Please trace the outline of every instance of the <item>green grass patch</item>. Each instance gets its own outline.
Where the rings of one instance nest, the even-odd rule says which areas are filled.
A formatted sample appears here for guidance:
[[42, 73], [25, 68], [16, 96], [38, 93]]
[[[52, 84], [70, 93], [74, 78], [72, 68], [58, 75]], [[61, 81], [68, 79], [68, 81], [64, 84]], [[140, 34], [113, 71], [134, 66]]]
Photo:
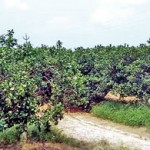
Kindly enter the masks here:
[[[61, 143], [66, 144], [71, 146], [79, 148], [83, 147], [87, 147], [87, 143], [82, 141], [79, 141], [75, 139], [68, 137], [61, 132], [61, 131], [54, 127], [52, 127], [50, 132], [45, 132], [43, 128], [41, 131], [37, 130], [36, 126], [34, 125], [30, 125], [28, 128], [28, 139], [29, 141], [40, 142], [44, 142]], [[13, 145], [19, 141], [20, 137], [19, 133], [16, 128], [16, 126], [13, 127], [5, 130], [6, 131], [0, 132], [0, 146], [10, 145], [13, 144]]]
[[106, 102], [106, 103], [96, 106], [93, 107], [91, 113], [96, 116], [101, 118], [110, 120], [115, 122], [120, 123], [131, 126], [143, 126], [150, 127], [150, 107], [149, 105], [141, 104], [126, 104], [114, 102]]
[[20, 137], [17, 131], [16, 126], [13, 127], [8, 129], [3, 132], [0, 132], [0, 145], [9, 144], [16, 143], [19, 139]]

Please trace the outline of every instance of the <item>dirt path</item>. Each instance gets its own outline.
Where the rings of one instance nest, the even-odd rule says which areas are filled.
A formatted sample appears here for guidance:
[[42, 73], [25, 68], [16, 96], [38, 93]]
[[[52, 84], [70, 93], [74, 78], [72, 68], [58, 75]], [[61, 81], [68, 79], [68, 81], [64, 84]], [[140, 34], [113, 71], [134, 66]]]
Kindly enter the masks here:
[[100, 119], [94, 117], [89, 114], [83, 113], [76, 113], [74, 114], [65, 114], [64, 119], [60, 121], [59, 125], [58, 123], [58, 128], [62, 130], [65, 134], [76, 139], [88, 142], [97, 142], [103, 139], [105, 139], [111, 143], [118, 144], [122, 144], [132, 149], [137, 148], [143, 150], [150, 150], [150, 133], [147, 133], [146, 129], [144, 128], [134, 128], [122, 125], [117, 124], [112, 122]]

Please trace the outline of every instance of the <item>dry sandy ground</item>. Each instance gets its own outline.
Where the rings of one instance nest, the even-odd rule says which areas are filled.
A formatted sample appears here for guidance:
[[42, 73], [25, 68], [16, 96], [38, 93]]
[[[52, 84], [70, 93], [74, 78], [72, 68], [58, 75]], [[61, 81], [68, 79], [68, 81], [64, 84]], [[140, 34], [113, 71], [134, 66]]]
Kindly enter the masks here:
[[94, 117], [89, 114], [83, 113], [70, 113], [64, 115], [64, 119], [60, 121], [59, 125], [58, 123], [58, 128], [62, 130], [65, 134], [76, 139], [84, 141], [89, 142], [95, 143], [100, 141], [101, 140], [105, 139], [109, 142], [113, 144], [128, 146], [131, 149], [133, 149], [150, 150], [150, 133], [147, 133], [146, 129], [144, 128], [134, 128], [114, 123]]
[[[137, 102], [141, 100], [139, 99], [138, 98], [134, 96], [120, 97], [120, 94], [116, 94], [116, 95], [111, 93], [110, 91], [105, 97], [106, 100], [118, 101], [129, 102]], [[149, 105], [150, 103], [150, 98], [148, 101]]]

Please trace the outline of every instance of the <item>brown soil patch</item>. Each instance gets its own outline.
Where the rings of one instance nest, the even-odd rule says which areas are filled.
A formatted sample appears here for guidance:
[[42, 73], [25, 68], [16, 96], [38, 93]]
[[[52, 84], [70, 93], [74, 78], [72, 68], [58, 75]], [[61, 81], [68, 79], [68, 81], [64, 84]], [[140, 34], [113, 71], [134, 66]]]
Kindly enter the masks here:
[[69, 107], [71, 108], [66, 108], [65, 111], [67, 113], [85, 113], [85, 110], [83, 108], [75, 107]]
[[121, 97], [120, 94], [116, 94], [116, 95], [111, 93], [110, 91], [105, 97], [105, 99], [109, 99], [114, 101], [118, 101], [131, 102], [135, 102], [141, 100], [136, 97], [134, 96]]

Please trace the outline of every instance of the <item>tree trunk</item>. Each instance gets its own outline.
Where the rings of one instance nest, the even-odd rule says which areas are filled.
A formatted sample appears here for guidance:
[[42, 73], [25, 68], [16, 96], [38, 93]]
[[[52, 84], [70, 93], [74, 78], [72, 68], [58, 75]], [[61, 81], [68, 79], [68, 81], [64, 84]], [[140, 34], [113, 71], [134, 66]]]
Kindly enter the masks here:
[[27, 124], [24, 124], [23, 128], [23, 132], [20, 136], [20, 142], [22, 143], [26, 143], [28, 139], [28, 133], [27, 128]]

